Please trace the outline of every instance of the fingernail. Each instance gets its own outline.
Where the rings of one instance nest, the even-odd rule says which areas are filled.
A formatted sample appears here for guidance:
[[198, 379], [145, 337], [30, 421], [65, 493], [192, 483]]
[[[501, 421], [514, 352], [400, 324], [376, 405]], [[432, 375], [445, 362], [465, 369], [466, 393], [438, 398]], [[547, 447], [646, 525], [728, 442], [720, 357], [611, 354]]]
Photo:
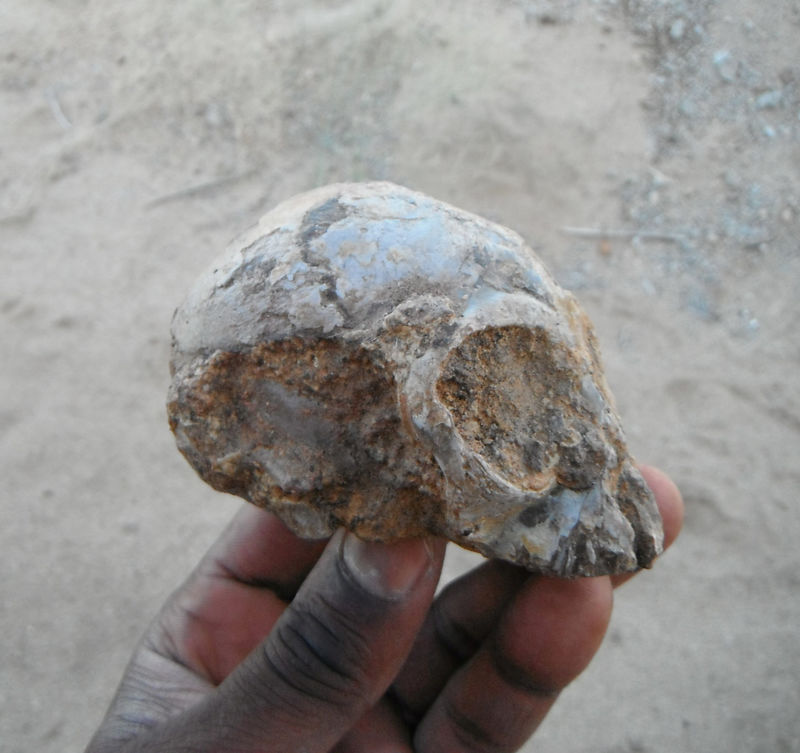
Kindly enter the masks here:
[[425, 539], [412, 539], [391, 543], [367, 542], [348, 532], [343, 539], [341, 555], [345, 564], [356, 580], [367, 590], [383, 598], [399, 598], [408, 593], [432, 566], [433, 558], [433, 549]]

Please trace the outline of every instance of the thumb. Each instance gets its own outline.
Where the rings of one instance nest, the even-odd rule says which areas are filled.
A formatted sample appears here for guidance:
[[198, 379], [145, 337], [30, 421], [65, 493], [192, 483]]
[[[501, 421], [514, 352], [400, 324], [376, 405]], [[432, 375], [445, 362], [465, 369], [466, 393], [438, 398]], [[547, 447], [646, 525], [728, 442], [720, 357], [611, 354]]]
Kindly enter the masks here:
[[269, 749], [270, 753], [306, 751], [310, 753], [327, 751], [376, 703], [400, 670], [432, 601], [444, 554], [444, 541], [412, 539], [391, 544], [368, 543], [341, 531], [334, 536], [297, 595], [267, 637], [209, 698], [189, 713], [194, 718], [184, 720], [198, 751], [229, 750], [252, 753]]

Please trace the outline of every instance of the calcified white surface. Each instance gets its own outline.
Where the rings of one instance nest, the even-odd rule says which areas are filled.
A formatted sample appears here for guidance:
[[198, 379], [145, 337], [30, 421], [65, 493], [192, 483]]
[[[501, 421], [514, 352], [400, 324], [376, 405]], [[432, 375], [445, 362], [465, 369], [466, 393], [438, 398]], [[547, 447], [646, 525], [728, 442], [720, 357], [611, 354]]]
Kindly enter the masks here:
[[[489, 309], [510, 321], [520, 313], [530, 319], [532, 302], [551, 307], [554, 282], [516, 233], [417, 193], [408, 192], [386, 183], [331, 185], [288, 200], [263, 217], [259, 224], [234, 243], [227, 254], [196, 283], [173, 324], [173, 334], [184, 354], [214, 348], [233, 348], [315, 331], [326, 335], [343, 329], [374, 330], [385, 314], [417, 297], [427, 309], [441, 305], [443, 310], [471, 318], [485, 318]], [[302, 234], [307, 212], [330, 201], [352, 213], [329, 224], [322, 237], [310, 238], [307, 245], [286, 241]], [[324, 301], [333, 277], [336, 301]], [[337, 209], [333, 206], [319, 216], [337, 217]]]
[[[392, 472], [404, 490], [414, 484], [439, 507], [432, 530], [468, 547], [536, 569], [570, 575], [629, 570], [648, 564], [661, 547], [660, 522], [651, 497], [625, 451], [623, 436], [597, 359], [589, 325], [571, 295], [557, 285], [525, 242], [514, 232], [420, 194], [386, 183], [333, 185], [291, 199], [270, 212], [198, 281], [174, 318], [172, 406], [180, 406], [217, 352], [245, 352], [256, 346], [299, 338], [308, 342], [333, 341], [359, 347], [393, 376], [392, 412], [402, 419], [403, 465], [385, 472], [385, 493], [372, 489], [355, 514], [337, 512], [325, 499], [325, 482], [310, 476], [308, 468], [322, 468], [320, 478], [359, 484], [353, 459], [327, 418], [329, 407], [285, 384], [273, 383], [259, 388], [274, 406], [259, 413], [260, 425], [268, 425], [271, 441], [241, 447], [227, 435], [219, 450], [197, 449], [196, 421], [173, 409], [178, 446], [201, 473], [247, 462], [260, 478], [242, 494], [277, 511], [296, 531], [312, 537], [327, 534], [340, 524], [393, 536], [404, 534], [397, 527]], [[483, 386], [475, 394], [493, 390], [499, 401], [484, 411], [487, 424], [516, 427], [515, 411], [530, 410], [548, 461], [533, 468], [498, 461], [487, 444], [446, 406], [437, 387], [456, 350], [475, 333], [516, 332], [546, 334], [545, 353], [526, 353], [519, 365], [495, 379], [491, 364], [463, 364]], [[587, 468], [569, 471], [581, 477], [573, 484], [562, 479], [568, 462], [597, 465], [589, 482], [582, 480]], [[530, 394], [521, 395], [525, 408], [512, 404], [518, 377], [530, 379]], [[545, 428], [534, 397], [537, 390], [555, 428]], [[547, 387], [536, 386], [535, 371], [545, 367]], [[525, 446], [527, 436], [507, 437], [501, 440]], [[311, 427], [299, 434], [287, 424]], [[276, 485], [292, 497], [275, 494]]]

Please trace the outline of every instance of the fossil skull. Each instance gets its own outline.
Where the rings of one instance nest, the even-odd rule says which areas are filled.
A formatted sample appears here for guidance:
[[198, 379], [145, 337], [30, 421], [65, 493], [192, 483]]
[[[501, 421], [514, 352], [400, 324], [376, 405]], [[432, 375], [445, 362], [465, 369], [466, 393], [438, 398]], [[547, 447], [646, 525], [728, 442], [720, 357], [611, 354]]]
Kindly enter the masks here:
[[568, 576], [623, 572], [648, 566], [662, 548], [661, 523], [652, 496], [630, 458], [603, 373], [591, 324], [572, 296], [557, 285], [528, 245], [513, 231], [392, 183], [335, 184], [288, 200], [269, 213], [197, 282], [174, 317], [169, 417], [180, 450], [207, 483], [275, 511], [299, 536], [323, 537], [342, 524], [366, 539], [389, 540], [407, 536], [442, 535], [465, 547], [539, 571]]

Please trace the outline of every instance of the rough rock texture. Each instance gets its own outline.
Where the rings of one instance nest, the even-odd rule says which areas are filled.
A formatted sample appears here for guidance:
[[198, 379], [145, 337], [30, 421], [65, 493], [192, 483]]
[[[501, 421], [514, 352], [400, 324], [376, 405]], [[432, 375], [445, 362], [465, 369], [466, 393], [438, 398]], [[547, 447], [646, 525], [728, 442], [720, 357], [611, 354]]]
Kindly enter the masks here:
[[208, 484], [274, 510], [300, 536], [321, 537], [343, 524], [365, 538], [384, 540], [435, 533], [466, 547], [543, 572], [567, 576], [625, 572], [649, 566], [662, 547], [661, 523], [652, 496], [629, 456], [603, 373], [590, 323], [573, 297], [554, 282], [530, 248], [514, 232], [415, 192], [387, 183], [333, 185], [291, 199], [270, 212], [198, 281], [174, 317], [169, 417], [180, 450]]

